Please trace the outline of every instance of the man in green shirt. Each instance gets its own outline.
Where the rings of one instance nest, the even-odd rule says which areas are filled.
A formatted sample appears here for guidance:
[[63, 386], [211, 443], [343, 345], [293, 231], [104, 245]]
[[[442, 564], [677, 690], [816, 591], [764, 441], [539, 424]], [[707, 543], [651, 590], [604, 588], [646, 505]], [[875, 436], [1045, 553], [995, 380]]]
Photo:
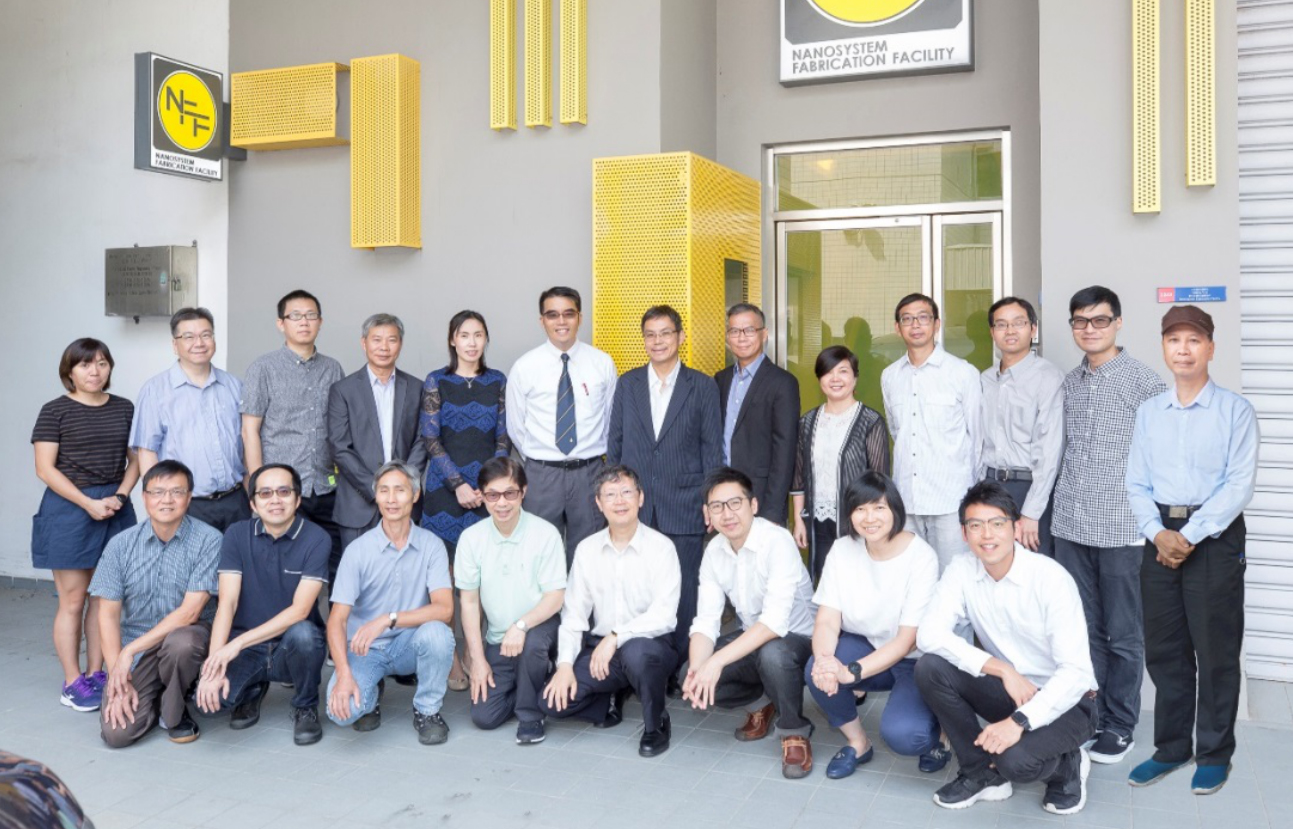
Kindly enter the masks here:
[[[508, 456], [488, 460], [479, 471], [478, 485], [492, 520], [477, 523], [463, 532], [457, 547], [454, 567], [455, 585], [460, 590], [463, 624], [471, 665], [471, 717], [477, 728], [496, 729], [514, 714], [518, 717], [517, 744], [541, 743], [545, 736], [543, 716], [538, 703], [555, 647], [566, 582], [564, 546], [559, 531], [548, 522], [521, 509], [527, 485], [524, 467]], [[488, 626], [482, 638], [482, 609]]]

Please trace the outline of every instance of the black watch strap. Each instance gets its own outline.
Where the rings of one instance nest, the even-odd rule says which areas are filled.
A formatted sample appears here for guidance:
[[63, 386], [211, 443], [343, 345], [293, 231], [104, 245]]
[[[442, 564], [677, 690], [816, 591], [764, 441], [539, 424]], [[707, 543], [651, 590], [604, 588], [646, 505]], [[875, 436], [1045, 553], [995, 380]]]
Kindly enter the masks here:
[[1031, 725], [1026, 715], [1024, 715], [1021, 711], [1017, 710], [1011, 714], [1011, 720], [1021, 727], [1025, 731], [1031, 731]]
[[129, 496], [118, 492], [119, 493], [114, 493], [114, 497], [119, 500], [119, 501], [123, 506], [128, 503], [130, 500]]
[[861, 681], [863, 670], [860, 661], [853, 661], [846, 664], [846, 667], [854, 677], [855, 681]]

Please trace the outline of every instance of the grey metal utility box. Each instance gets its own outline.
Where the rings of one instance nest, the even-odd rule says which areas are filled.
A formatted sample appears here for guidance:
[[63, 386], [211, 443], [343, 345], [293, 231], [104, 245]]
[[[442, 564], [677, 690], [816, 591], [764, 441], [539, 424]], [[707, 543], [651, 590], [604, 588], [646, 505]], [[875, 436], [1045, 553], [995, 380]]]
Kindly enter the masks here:
[[196, 246], [156, 246], [105, 249], [105, 314], [109, 316], [146, 317], [169, 317], [180, 308], [197, 305], [198, 293], [197, 276], [198, 254]]

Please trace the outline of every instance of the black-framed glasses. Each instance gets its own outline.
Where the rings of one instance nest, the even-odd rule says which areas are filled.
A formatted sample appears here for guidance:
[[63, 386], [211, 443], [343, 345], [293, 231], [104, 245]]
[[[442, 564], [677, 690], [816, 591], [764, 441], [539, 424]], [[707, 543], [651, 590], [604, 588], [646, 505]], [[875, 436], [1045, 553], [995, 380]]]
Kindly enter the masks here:
[[304, 312], [294, 311], [283, 316], [282, 319], [298, 322], [302, 320], [312, 321], [318, 321], [321, 317], [320, 313], [316, 311]]
[[502, 491], [486, 491], [482, 493], [483, 497], [488, 503], [497, 503], [501, 497], [509, 501], [516, 501], [521, 495], [521, 490], [512, 488]]
[[931, 325], [935, 318], [931, 313], [926, 312], [913, 315], [909, 314], [900, 316], [898, 321], [901, 327], [909, 327], [918, 322], [922, 325]]
[[542, 313], [543, 318], [548, 321], [554, 322], [563, 320], [568, 321], [572, 321], [578, 317], [580, 312], [574, 309], [568, 309], [564, 311], [549, 310]]
[[718, 500], [710, 502], [706, 505], [708, 510], [712, 513], [717, 514], [721, 514], [725, 511], [737, 512], [748, 499], [746, 496], [738, 496], [733, 498], [725, 500]]
[[1116, 317], [1105, 315], [1090, 317], [1090, 318], [1078, 316], [1070, 317], [1069, 324], [1073, 330], [1083, 330], [1087, 328], [1088, 324], [1098, 330], [1106, 329], [1111, 325]]
[[733, 339], [742, 338], [753, 338], [760, 332], [765, 330], [765, 327], [748, 326], [743, 328], [728, 327], [726, 330], [726, 336]]
[[296, 493], [296, 488], [289, 486], [282, 486], [275, 488], [266, 487], [255, 490], [254, 494], [258, 499], [267, 500], [276, 495], [281, 499], [286, 500]]
[[974, 519], [964, 522], [964, 526], [968, 534], [973, 535], [981, 535], [984, 531], [985, 527], [991, 527], [994, 532], [1002, 531], [1012, 523], [1008, 518], [994, 518], [986, 521], [982, 520]]

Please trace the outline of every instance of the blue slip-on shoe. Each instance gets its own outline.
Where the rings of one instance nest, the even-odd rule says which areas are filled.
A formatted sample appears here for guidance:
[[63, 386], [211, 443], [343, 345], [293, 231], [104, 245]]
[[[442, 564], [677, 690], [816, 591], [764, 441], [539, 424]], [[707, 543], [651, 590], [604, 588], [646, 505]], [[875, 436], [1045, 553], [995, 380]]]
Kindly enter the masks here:
[[949, 747], [941, 743], [930, 751], [920, 755], [918, 762], [918, 768], [920, 772], [930, 774], [937, 773], [946, 767], [952, 756], [952, 752]]
[[1161, 762], [1151, 758], [1136, 766], [1129, 775], [1128, 780], [1129, 784], [1134, 787], [1144, 787], [1154, 784], [1169, 774], [1189, 764], [1192, 758], [1177, 762]]
[[869, 747], [860, 757], [851, 746], [846, 745], [833, 756], [826, 769], [826, 778], [831, 779], [840, 779], [845, 778], [853, 774], [858, 766], [870, 762], [874, 756], [874, 746]]
[[1201, 765], [1196, 767], [1191, 786], [1192, 792], [1196, 795], [1209, 795], [1218, 791], [1226, 784], [1232, 766], [1228, 763], [1224, 765]]

